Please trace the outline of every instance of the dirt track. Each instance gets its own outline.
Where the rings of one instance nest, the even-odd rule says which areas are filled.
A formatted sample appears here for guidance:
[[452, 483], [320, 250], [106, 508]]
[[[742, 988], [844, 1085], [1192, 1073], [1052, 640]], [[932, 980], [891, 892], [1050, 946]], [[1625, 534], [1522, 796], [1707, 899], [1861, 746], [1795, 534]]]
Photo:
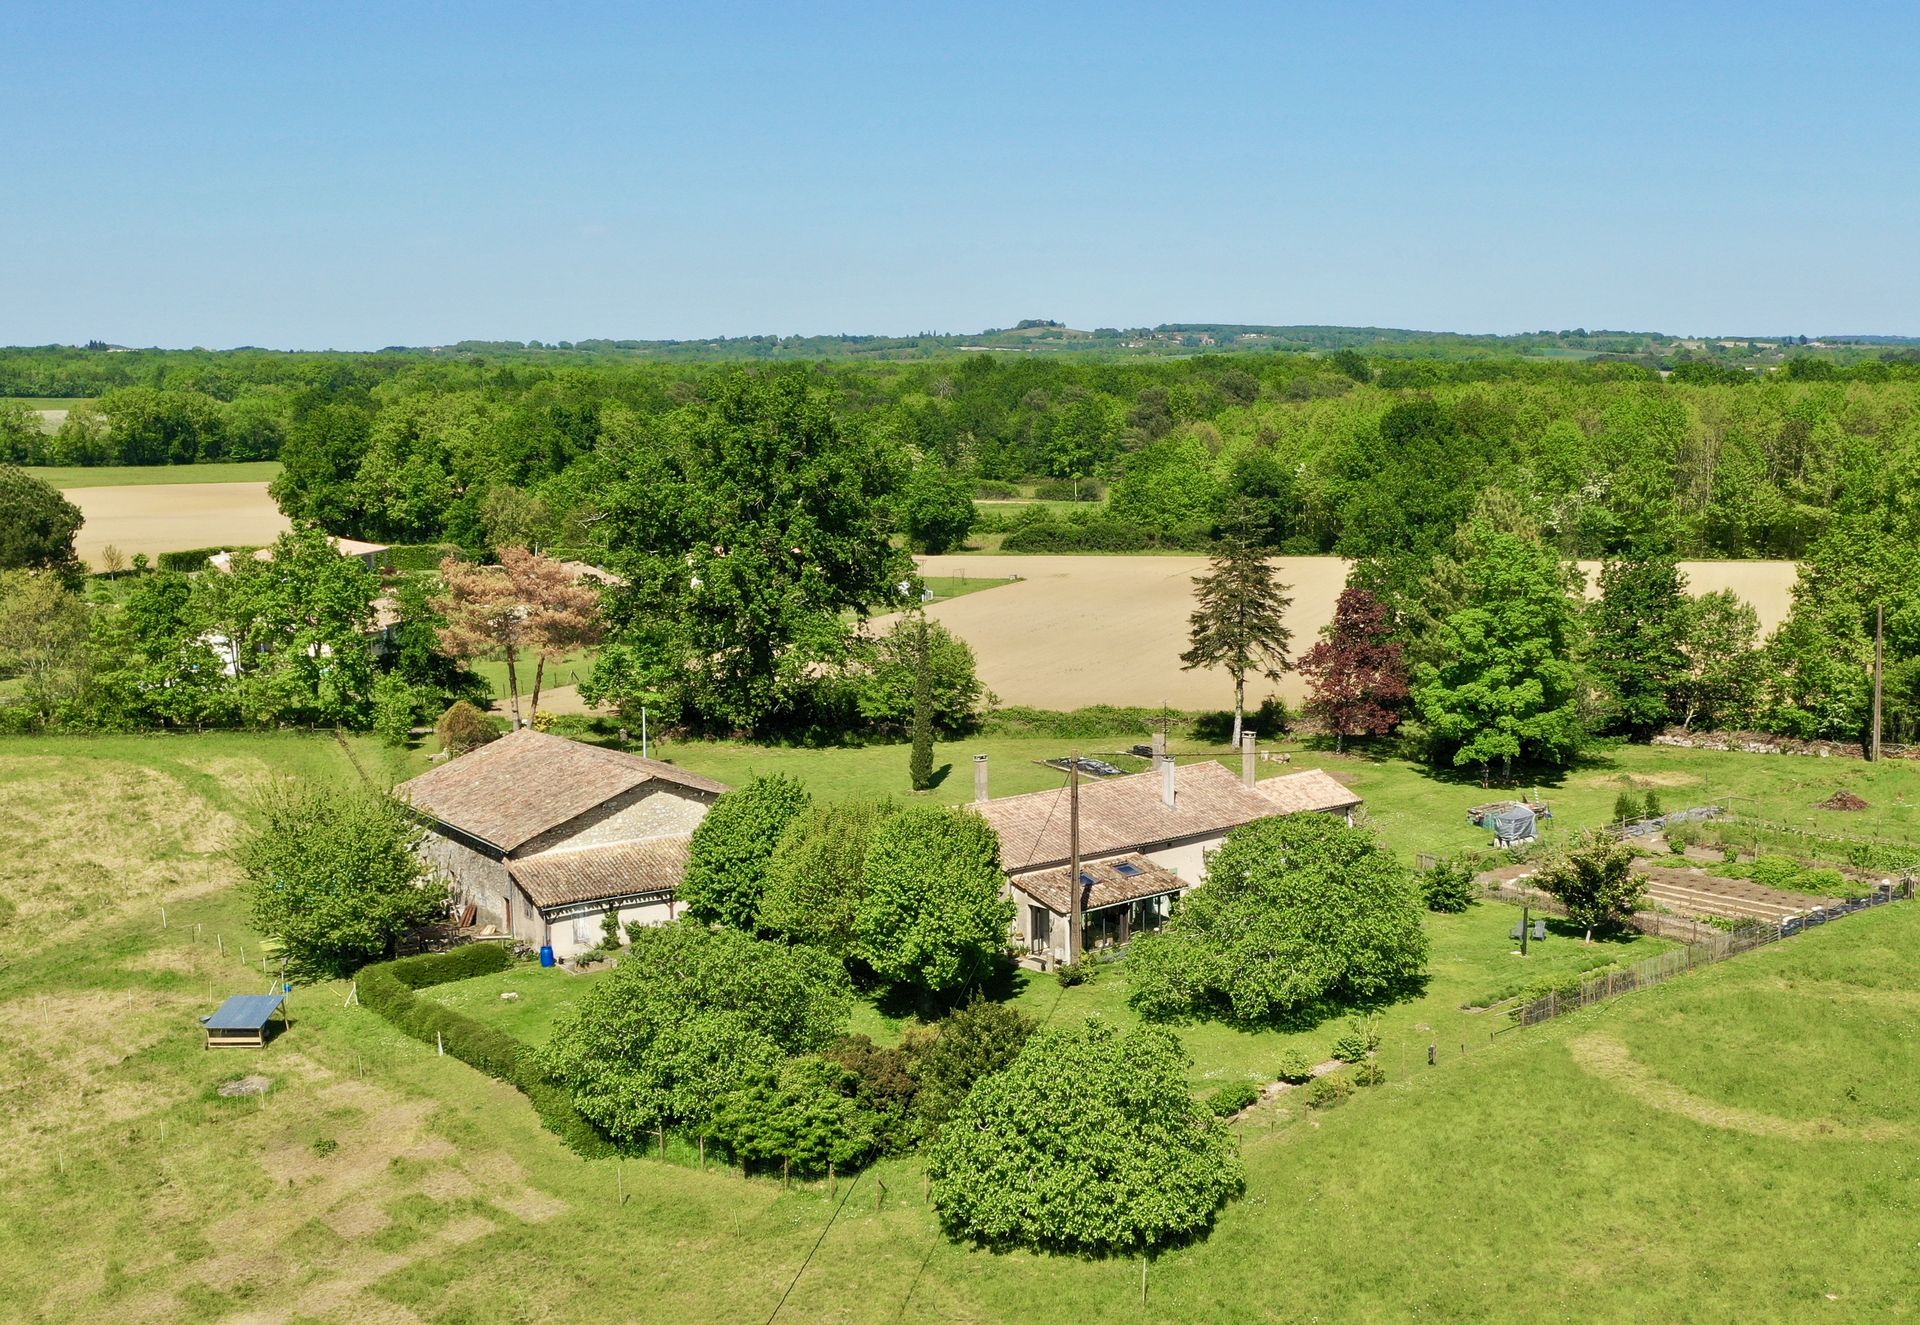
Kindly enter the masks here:
[[78, 555], [98, 570], [103, 547], [113, 545], [127, 556], [222, 545], [265, 545], [290, 527], [268, 493], [266, 483], [190, 483], [79, 488], [64, 493], [82, 511], [85, 521], [75, 542]]
[[[1192, 577], [1207, 565], [1202, 556], [981, 555], [919, 558], [922, 573], [945, 576], [1023, 577], [1022, 581], [934, 604], [930, 612], [974, 646], [983, 680], [1008, 704], [1071, 709], [1091, 704], [1168, 705], [1183, 709], [1224, 708], [1231, 702], [1231, 684], [1224, 673], [1182, 671], [1178, 656], [1186, 648]], [[1755, 605], [1763, 630], [1771, 630], [1784, 617], [1797, 568], [1790, 562], [1683, 562], [1695, 593], [1731, 587]], [[1316, 640], [1345, 581], [1346, 562], [1330, 557], [1275, 558], [1280, 580], [1292, 587], [1293, 652], [1296, 657]], [[1301, 679], [1291, 672], [1271, 689], [1293, 706], [1305, 696]], [[1249, 704], [1270, 693], [1265, 682], [1249, 683]], [[1582, 562], [1591, 582], [1598, 565]]]

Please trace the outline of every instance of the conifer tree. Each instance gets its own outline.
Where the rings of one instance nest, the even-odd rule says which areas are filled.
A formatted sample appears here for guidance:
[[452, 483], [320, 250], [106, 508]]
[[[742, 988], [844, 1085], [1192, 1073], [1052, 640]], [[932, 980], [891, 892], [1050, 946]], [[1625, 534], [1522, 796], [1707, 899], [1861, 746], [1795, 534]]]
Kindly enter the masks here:
[[1287, 585], [1280, 584], [1254, 534], [1253, 512], [1244, 498], [1235, 498], [1229, 507], [1226, 532], [1212, 556], [1207, 574], [1193, 578], [1199, 605], [1190, 617], [1190, 648], [1180, 656], [1184, 669], [1224, 667], [1235, 682], [1233, 742], [1239, 744], [1244, 717], [1246, 680], [1250, 672], [1275, 681], [1291, 664], [1287, 655], [1292, 633], [1283, 620], [1292, 602]]
[[933, 682], [927, 622], [923, 612], [919, 619], [914, 647], [914, 685], [911, 733], [910, 778], [913, 791], [926, 791], [932, 786], [933, 770]]

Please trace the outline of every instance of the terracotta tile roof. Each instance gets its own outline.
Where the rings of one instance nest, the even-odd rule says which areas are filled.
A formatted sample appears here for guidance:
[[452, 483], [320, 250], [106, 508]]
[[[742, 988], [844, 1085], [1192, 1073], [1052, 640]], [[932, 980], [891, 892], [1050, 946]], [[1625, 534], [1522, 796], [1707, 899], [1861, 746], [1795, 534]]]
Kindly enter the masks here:
[[508, 873], [527, 892], [537, 907], [546, 908], [646, 893], [677, 890], [684, 877], [688, 857], [690, 837], [664, 837], [599, 847], [557, 850], [508, 861]]
[[400, 785], [394, 791], [422, 813], [506, 852], [652, 779], [720, 795], [731, 788], [725, 784], [673, 765], [522, 728]]
[[[1083, 910], [1091, 910], [1183, 890], [1191, 886], [1191, 882], [1134, 852], [1098, 861], [1081, 863], [1081, 874], [1094, 881], [1091, 885], [1081, 881]], [[1068, 872], [1065, 866], [1017, 875], [1011, 878], [1012, 884], [1035, 898], [1059, 916], [1069, 913]]]
[[1256, 784], [1256, 790], [1276, 805], [1279, 813], [1327, 812], [1347, 810], [1361, 805], [1362, 798], [1323, 770], [1310, 769], [1294, 773], [1260, 780]]
[[[1208, 760], [1177, 767], [1175, 806], [1167, 807], [1161, 797], [1161, 774], [1158, 770], [1082, 783], [1080, 791], [1080, 831], [1082, 856], [1103, 856], [1156, 844], [1220, 833], [1257, 819], [1282, 812], [1272, 799], [1242, 786], [1237, 776], [1215, 761]], [[1011, 873], [1061, 864], [1068, 859], [1068, 791], [1063, 788], [996, 799], [967, 807], [988, 820], [1000, 835], [1003, 867]]]

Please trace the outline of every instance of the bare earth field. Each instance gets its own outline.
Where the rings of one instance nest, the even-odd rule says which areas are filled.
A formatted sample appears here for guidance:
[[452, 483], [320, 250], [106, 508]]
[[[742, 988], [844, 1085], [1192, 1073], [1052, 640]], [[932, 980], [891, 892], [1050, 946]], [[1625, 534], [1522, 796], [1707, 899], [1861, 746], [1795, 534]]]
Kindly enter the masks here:
[[212, 483], [69, 488], [65, 496], [82, 510], [84, 523], [75, 542], [79, 557], [98, 568], [102, 549], [111, 544], [128, 556], [219, 545], [264, 545], [291, 527], [268, 493], [267, 482]]
[[[1006, 704], [1068, 709], [1094, 704], [1167, 705], [1180, 709], [1218, 709], [1231, 703], [1231, 685], [1224, 673], [1182, 671], [1178, 657], [1186, 647], [1192, 578], [1207, 566], [1202, 556], [965, 555], [918, 558], [923, 575], [1020, 576], [1020, 582], [933, 604], [929, 613], [966, 639], [976, 652], [982, 679]], [[1763, 631], [1771, 631], [1785, 617], [1798, 568], [1792, 562], [1682, 562], [1695, 593], [1731, 588], [1755, 606]], [[1348, 565], [1332, 557], [1285, 557], [1274, 559], [1281, 581], [1291, 586], [1295, 657], [1309, 647], [1329, 620]], [[1301, 679], [1290, 673], [1270, 689], [1292, 705], [1305, 698]], [[1269, 692], [1264, 683], [1249, 684], [1250, 702]], [[1591, 590], [1599, 563], [1582, 562]]]

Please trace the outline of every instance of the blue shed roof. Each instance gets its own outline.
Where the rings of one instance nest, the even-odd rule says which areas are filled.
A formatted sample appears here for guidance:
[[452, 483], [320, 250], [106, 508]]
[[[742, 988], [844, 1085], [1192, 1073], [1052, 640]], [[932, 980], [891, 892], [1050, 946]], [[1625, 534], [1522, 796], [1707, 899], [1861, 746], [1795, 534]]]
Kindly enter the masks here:
[[203, 1019], [203, 1024], [210, 1029], [261, 1029], [284, 1002], [284, 994], [269, 995], [243, 995], [229, 997], [213, 1015]]

